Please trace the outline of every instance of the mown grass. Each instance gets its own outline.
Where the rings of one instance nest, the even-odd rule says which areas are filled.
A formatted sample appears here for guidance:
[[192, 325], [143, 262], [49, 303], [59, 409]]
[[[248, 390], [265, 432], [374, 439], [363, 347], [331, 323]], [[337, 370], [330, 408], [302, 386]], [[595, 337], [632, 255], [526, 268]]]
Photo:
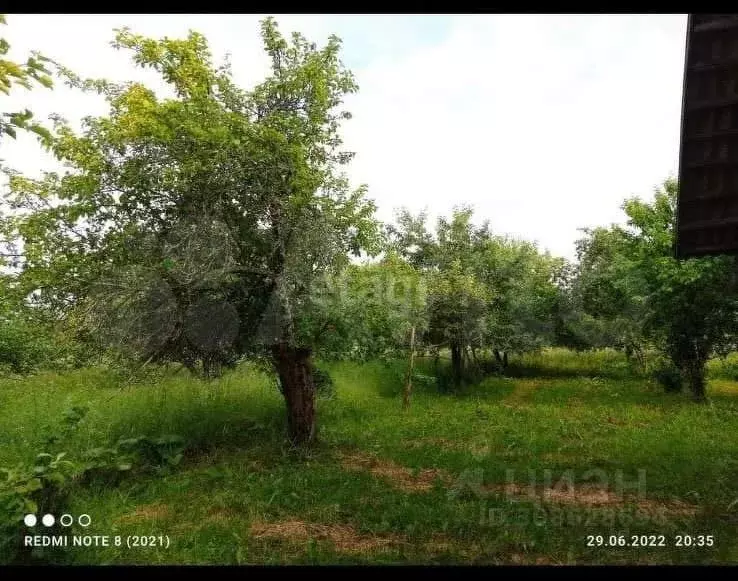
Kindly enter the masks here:
[[[82, 564], [115, 563], [226, 564], [249, 563], [728, 563], [738, 559], [737, 513], [738, 441], [738, 383], [721, 377], [719, 364], [711, 364], [710, 405], [694, 405], [686, 395], [666, 395], [645, 378], [626, 373], [627, 362], [614, 353], [570, 354], [559, 350], [510, 364], [538, 371], [538, 377], [488, 378], [456, 395], [439, 393], [433, 385], [416, 382], [411, 408], [401, 409], [403, 363], [324, 363], [336, 384], [337, 396], [319, 403], [320, 443], [308, 453], [291, 450], [284, 442], [283, 402], [270, 377], [247, 365], [208, 385], [179, 374], [148, 383], [125, 387], [104, 370], [38, 375], [20, 380], [0, 380], [0, 466], [32, 459], [69, 405], [86, 405], [90, 411], [63, 444], [71, 453], [110, 442], [122, 436], [179, 434], [189, 442], [184, 463], [166, 472], [128, 480], [115, 487], [96, 484], [75, 488], [68, 512], [90, 514], [93, 524], [82, 533], [108, 535], [169, 535], [170, 547], [139, 548], [113, 547], [55, 549], [49, 552], [52, 562]], [[574, 492], [565, 501], [505, 495], [499, 487], [511, 479], [524, 486], [532, 476], [539, 485], [548, 477], [555, 485], [567, 473], [578, 485], [595, 476], [614, 491], [619, 473], [627, 486], [638, 481], [639, 470], [645, 470], [645, 497], [612, 497], [603, 507]], [[666, 547], [587, 547], [587, 535], [665, 535]], [[674, 547], [676, 534], [714, 534], [713, 547]]]

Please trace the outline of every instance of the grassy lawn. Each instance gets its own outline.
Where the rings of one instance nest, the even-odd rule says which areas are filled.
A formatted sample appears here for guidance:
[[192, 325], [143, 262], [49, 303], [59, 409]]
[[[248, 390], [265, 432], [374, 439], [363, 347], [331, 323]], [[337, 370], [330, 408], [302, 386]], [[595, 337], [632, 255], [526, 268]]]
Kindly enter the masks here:
[[[648, 381], [628, 374], [623, 361], [611, 355], [594, 363], [584, 357], [555, 352], [518, 365], [537, 366], [537, 377], [489, 378], [458, 395], [442, 394], [433, 386], [417, 384], [409, 411], [401, 409], [402, 363], [326, 364], [336, 386], [336, 397], [319, 401], [320, 444], [308, 453], [291, 451], [283, 442], [284, 416], [282, 397], [267, 375], [247, 365], [208, 385], [178, 374], [127, 386], [99, 369], [0, 381], [0, 467], [34, 459], [46, 435], [57, 428], [63, 411], [74, 405], [89, 406], [89, 413], [61, 445], [70, 455], [127, 436], [177, 434], [187, 439], [186, 458], [177, 466], [161, 473], [128, 478], [117, 485], [75, 485], [67, 512], [91, 515], [91, 526], [74, 531], [92, 535], [168, 535], [170, 547], [103, 547], [48, 549], [45, 554], [56, 563], [94, 564], [473, 563], [722, 563], [738, 561], [738, 384], [720, 375], [725, 363], [711, 365], [710, 405], [694, 405], [686, 395], [666, 395]], [[587, 546], [588, 535], [608, 537], [663, 536], [664, 546]], [[713, 535], [713, 546], [676, 546], [677, 535]]]

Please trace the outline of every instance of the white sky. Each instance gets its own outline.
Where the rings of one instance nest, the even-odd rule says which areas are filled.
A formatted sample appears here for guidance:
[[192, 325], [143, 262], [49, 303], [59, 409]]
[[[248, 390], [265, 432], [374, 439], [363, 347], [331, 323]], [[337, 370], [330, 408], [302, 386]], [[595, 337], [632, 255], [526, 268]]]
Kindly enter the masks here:
[[[331, 32], [344, 40], [344, 61], [354, 72], [361, 90], [346, 102], [355, 117], [345, 125], [346, 148], [358, 152], [349, 172], [355, 184], [366, 183], [383, 220], [390, 220], [396, 208], [427, 209], [432, 216], [448, 213], [455, 204], [468, 203], [475, 208], [478, 220], [489, 218], [494, 230], [532, 240], [556, 254], [572, 258], [578, 228], [622, 221], [621, 200], [632, 195], [650, 196], [654, 187], [677, 170], [686, 15], [475, 15], [471, 16], [377, 15], [277, 15], [282, 32], [300, 31], [321, 44]], [[124, 26], [147, 36], [184, 36], [189, 28], [206, 34], [217, 61], [229, 51], [236, 79], [246, 86], [262, 80], [269, 66], [260, 44], [257, 15], [51, 15], [10, 15], [2, 33], [11, 45], [10, 58], [24, 58], [35, 48], [83, 76], [156, 81], [152, 73], [134, 69], [126, 54], [110, 48], [114, 28]], [[56, 111], [74, 122], [89, 114], [105, 114], [104, 102], [59, 85], [54, 89], [19, 90], [3, 98], [2, 112], [29, 107], [39, 120]], [[57, 167], [29, 135], [0, 144], [0, 159], [29, 175]]]

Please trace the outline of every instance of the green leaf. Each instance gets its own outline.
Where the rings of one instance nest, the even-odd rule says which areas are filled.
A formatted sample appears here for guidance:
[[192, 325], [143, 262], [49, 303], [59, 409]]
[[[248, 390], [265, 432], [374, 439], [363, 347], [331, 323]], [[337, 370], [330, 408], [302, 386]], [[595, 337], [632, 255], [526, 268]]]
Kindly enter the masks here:
[[30, 499], [26, 498], [24, 500], [24, 511], [28, 514], [34, 514], [38, 512], [38, 506], [36, 502]]
[[36, 457], [36, 464], [47, 465], [54, 459], [53, 455], [48, 453], [39, 453]]
[[34, 492], [43, 488], [43, 484], [39, 478], [32, 478], [25, 483], [25, 485], [21, 486], [20, 489], [24, 494]]

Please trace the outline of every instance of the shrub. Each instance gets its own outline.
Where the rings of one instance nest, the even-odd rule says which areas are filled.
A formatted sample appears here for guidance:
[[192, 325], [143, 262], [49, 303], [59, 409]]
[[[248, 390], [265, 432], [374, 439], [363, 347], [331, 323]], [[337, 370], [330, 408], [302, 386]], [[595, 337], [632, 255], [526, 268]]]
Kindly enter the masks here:
[[122, 438], [112, 447], [97, 447], [86, 451], [83, 455], [85, 462], [83, 472], [80, 477], [86, 482], [96, 480], [111, 484], [117, 484], [127, 474], [133, 470], [144, 471], [153, 469], [159, 470], [178, 465], [182, 458], [185, 446], [182, 438], [178, 436], [168, 435], [152, 439], [145, 436], [130, 438]]
[[713, 378], [727, 379], [733, 381], [738, 381], [738, 353], [733, 352], [723, 357], [718, 357], [708, 362], [707, 369], [709, 376]]
[[50, 341], [37, 330], [19, 320], [5, 320], [0, 323], [0, 368], [4, 368], [13, 373], [27, 373], [43, 362], [52, 358], [53, 349]]

